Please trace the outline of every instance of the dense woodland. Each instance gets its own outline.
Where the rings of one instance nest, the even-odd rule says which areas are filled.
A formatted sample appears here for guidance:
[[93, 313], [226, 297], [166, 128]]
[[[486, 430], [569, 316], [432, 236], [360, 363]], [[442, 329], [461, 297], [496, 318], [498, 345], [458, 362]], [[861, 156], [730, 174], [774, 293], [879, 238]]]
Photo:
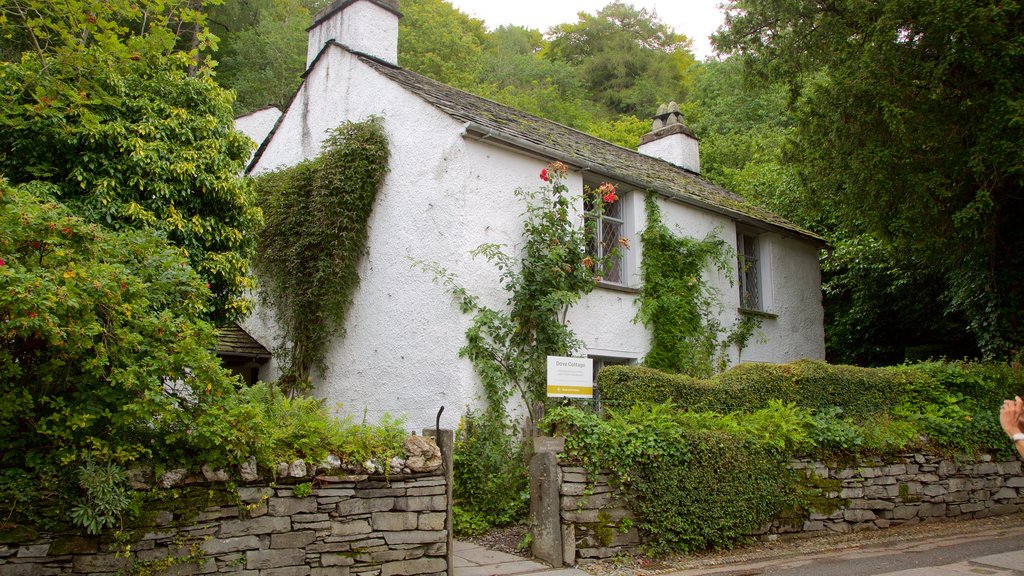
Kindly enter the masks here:
[[[1024, 233], [1016, 221], [1021, 212], [1024, 147], [1024, 17], [1022, 5], [988, 0], [871, 1], [737, 0], [727, 3], [727, 21], [714, 40], [719, 53], [713, 60], [696, 62], [687, 39], [650, 12], [619, 1], [545, 31], [500, 25], [491, 29], [441, 0], [402, 0], [399, 64], [447, 83], [588, 132], [632, 149], [660, 103], [676, 100], [701, 140], [704, 176], [828, 238], [823, 258], [829, 360], [874, 365], [937, 355], [1007, 358], [1017, 354], [1024, 339], [1022, 275]], [[158, 0], [142, 3], [73, 1], [58, 7], [36, 0], [5, 0], [2, 16], [5, 104], [0, 168], [13, 185], [42, 174], [104, 221], [146, 223], [166, 228], [177, 216], [133, 198], [108, 199], [80, 194], [81, 186], [67, 186], [69, 176], [89, 181], [71, 141], [91, 134], [88, 121], [62, 133], [57, 128], [81, 102], [65, 107], [50, 105], [73, 93], [74, 70], [102, 70], [83, 82], [95, 84], [108, 75], [103, 60], [77, 53], [33, 72], [31, 63], [62, 43], [94, 50], [107, 28], [76, 38], [68, 32], [105, 16], [126, 24], [146, 21], [139, 6], [174, 15], [165, 22], [174, 34], [143, 36], [117, 77], [136, 92], [174, 86], [178, 77], [134, 74], [130, 67], [155, 69], [184, 54], [193, 61], [181, 70], [234, 92], [233, 113], [242, 114], [268, 105], [285, 106], [297, 87], [304, 64], [307, 24], [326, 0], [194, 0], [181, 6]], [[189, 260], [212, 283], [217, 301], [210, 318], [221, 319], [241, 313], [243, 239], [235, 234], [250, 216], [239, 212], [215, 242], [205, 227], [173, 225], [172, 242], [190, 245]], [[23, 144], [45, 132], [57, 154]], [[190, 95], [220, 107], [230, 96], [215, 92]], [[121, 109], [122, 120], [141, 119], [146, 111]], [[48, 79], [30, 90], [32, 74]], [[166, 175], [176, 175], [172, 153]], [[63, 21], [43, 26], [53, 14]], [[222, 166], [211, 167], [210, 174], [224, 174]]]
[[[881, 365], [930, 356], [1007, 358], [1018, 352], [1024, 339], [1022, 281], [1024, 232], [1020, 226], [1024, 156], [1024, 9], [1019, 4], [979, 0], [878, 1], [738, 0], [728, 3], [727, 22], [714, 39], [718, 57], [697, 63], [687, 39], [650, 12], [619, 1], [545, 31], [500, 25], [491, 29], [441, 0], [402, 0], [399, 64], [444, 82], [588, 132], [633, 149], [659, 103], [677, 100], [700, 139], [704, 176], [826, 237], [831, 244], [823, 255], [828, 354], [832, 362]], [[243, 113], [268, 105], [286, 106], [304, 65], [305, 27], [318, 0], [228, 0], [210, 11], [210, 28], [221, 38], [216, 79], [237, 92], [236, 112]]]

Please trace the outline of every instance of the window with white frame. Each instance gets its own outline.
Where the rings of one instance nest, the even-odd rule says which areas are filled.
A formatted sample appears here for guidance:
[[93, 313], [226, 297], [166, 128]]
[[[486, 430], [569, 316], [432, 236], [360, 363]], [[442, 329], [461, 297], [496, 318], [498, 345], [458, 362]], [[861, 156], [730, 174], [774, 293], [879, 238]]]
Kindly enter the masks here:
[[601, 282], [624, 286], [628, 284], [627, 265], [628, 230], [626, 224], [626, 209], [625, 192], [613, 202], [600, 201], [601, 193], [585, 194], [584, 201], [585, 216], [591, 235], [589, 239], [588, 254], [599, 262], [604, 262], [604, 267], [601, 271]]
[[738, 230], [737, 237], [738, 275], [739, 279], [740, 305], [742, 309], [757, 311], [765, 311], [764, 293], [762, 285], [762, 273], [761, 248], [758, 234], [750, 231]]

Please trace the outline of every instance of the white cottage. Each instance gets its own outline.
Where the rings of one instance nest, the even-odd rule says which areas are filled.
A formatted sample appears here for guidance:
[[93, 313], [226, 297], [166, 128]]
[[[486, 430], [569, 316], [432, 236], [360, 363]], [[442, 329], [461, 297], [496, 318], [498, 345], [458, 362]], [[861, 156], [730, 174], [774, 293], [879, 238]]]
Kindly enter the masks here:
[[[632, 241], [617, 278], [609, 278], [571, 310], [567, 320], [586, 345], [585, 353], [604, 364], [641, 361], [650, 346], [648, 329], [634, 322], [642, 246], [636, 240], [645, 223], [644, 190], [657, 192], [664, 222], [679, 234], [701, 237], [715, 230], [754, 263], [738, 282], [716, 272], [709, 280], [720, 289], [725, 307], [723, 322], [730, 326], [737, 314], [752, 313], [762, 316], [761, 334], [740, 351], [732, 350], [731, 361], [783, 362], [825, 356], [818, 254], [822, 239], [700, 177], [697, 141], [675, 110], [663, 110], [637, 151], [625, 149], [564, 126], [461, 91], [397, 66], [398, 0], [338, 0], [317, 14], [310, 29], [307, 68], [303, 82], [288, 107], [266, 131], [274, 111], [261, 110], [237, 122], [261, 143], [248, 169], [251, 175], [293, 165], [317, 155], [328, 131], [344, 121], [380, 116], [391, 145], [390, 170], [371, 216], [367, 255], [360, 267], [361, 282], [347, 318], [347, 336], [330, 347], [327, 373], [315, 378], [316, 394], [374, 418], [386, 412], [408, 415], [410, 426], [431, 426], [439, 406], [447, 406], [443, 426], [452, 426], [465, 408], [480, 402], [479, 381], [469, 363], [457, 357], [470, 319], [459, 312], [452, 297], [428, 275], [410, 265], [410, 259], [436, 262], [458, 276], [467, 288], [495, 307], [504, 303], [495, 268], [468, 253], [482, 243], [519, 244], [522, 206], [514, 195], [515, 189], [539, 187], [538, 173], [555, 159], [571, 167], [567, 182], [574, 193], [609, 180], [618, 186], [622, 212], [614, 223]], [[245, 328], [267, 347], [275, 344], [274, 326], [267, 314], [253, 314]], [[276, 377], [273, 361], [262, 369], [264, 378]]]

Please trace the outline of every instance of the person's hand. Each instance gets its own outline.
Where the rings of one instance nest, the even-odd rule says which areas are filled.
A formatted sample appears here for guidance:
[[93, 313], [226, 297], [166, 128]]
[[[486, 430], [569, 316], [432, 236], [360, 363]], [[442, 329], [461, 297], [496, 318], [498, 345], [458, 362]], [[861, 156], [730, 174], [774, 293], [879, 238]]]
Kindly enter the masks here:
[[1024, 422], [1024, 401], [1020, 396], [1016, 396], [1014, 400], [1005, 400], [1000, 411], [1000, 422], [1005, 432], [1009, 435], [1017, 434], [1022, 432], [1022, 422]]

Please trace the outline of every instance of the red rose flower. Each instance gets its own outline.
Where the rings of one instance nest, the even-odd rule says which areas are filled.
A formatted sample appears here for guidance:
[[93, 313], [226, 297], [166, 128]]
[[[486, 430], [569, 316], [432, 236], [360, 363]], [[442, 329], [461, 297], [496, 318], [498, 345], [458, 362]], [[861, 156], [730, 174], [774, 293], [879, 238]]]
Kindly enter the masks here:
[[540, 178], [545, 182], [549, 181], [548, 173], [546, 168], [545, 168], [541, 170], [540, 174]]
[[615, 187], [612, 183], [605, 182], [599, 187], [597, 191], [605, 203], [612, 203], [618, 200]]

